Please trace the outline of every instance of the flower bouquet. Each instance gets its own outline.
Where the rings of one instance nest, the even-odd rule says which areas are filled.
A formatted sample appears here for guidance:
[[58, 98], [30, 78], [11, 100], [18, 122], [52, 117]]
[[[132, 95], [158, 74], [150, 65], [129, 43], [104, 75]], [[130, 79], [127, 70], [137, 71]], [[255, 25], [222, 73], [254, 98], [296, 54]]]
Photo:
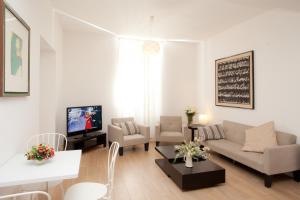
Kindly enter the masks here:
[[197, 159], [201, 158], [204, 159], [208, 159], [210, 154], [208, 152], [210, 149], [207, 147], [201, 147], [197, 144], [194, 142], [186, 143], [179, 145], [175, 145], [176, 154], [174, 162], [176, 159], [183, 156], [185, 162], [185, 166], [188, 167], [193, 167], [193, 158]]
[[46, 144], [40, 144], [36, 146], [33, 146], [31, 150], [26, 153], [25, 155], [27, 158], [27, 160], [34, 160], [38, 163], [42, 163], [46, 160], [48, 160], [54, 157], [55, 153], [54, 149], [48, 145]]
[[187, 115], [188, 120], [188, 124], [191, 124], [193, 120], [194, 115], [196, 114], [196, 110], [193, 108], [190, 107], [185, 110], [185, 114]]

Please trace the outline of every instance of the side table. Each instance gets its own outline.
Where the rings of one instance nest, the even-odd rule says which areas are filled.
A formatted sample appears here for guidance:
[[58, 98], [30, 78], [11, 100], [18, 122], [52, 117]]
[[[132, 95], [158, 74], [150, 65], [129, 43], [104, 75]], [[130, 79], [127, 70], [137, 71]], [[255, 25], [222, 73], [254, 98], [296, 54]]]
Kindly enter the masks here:
[[192, 134], [191, 139], [191, 141], [194, 141], [195, 134], [195, 130], [199, 129], [197, 128], [199, 127], [203, 127], [203, 125], [199, 124], [189, 124], [188, 127], [188, 129], [190, 129]]

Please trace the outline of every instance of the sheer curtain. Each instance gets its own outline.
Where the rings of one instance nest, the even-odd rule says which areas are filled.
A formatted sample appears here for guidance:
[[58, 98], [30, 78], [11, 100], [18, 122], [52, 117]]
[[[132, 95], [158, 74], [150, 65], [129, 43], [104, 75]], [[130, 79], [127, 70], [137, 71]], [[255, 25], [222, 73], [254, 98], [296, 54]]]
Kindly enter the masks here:
[[162, 49], [159, 54], [153, 55], [146, 55], [143, 51], [143, 41], [139, 40], [123, 39], [119, 39], [118, 63], [115, 84], [115, 105], [117, 110], [118, 116], [123, 117], [133, 116], [138, 123], [142, 123], [150, 126], [152, 135], [153, 137], [153, 127], [158, 122], [160, 114], [161, 90], [161, 71]]

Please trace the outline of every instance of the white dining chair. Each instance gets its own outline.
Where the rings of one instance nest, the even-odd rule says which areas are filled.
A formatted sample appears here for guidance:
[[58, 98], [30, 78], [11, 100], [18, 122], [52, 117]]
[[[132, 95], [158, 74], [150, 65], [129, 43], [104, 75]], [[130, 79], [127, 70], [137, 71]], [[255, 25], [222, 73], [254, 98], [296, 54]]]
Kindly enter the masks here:
[[[64, 151], [66, 150], [67, 146], [67, 138], [65, 135], [58, 133], [44, 133], [42, 134], [37, 134], [30, 137], [27, 141], [27, 151], [31, 149], [32, 147], [41, 143], [48, 144], [52, 147], [53, 147], [55, 151], [60, 151], [60, 149], [62, 149]], [[64, 148], [60, 148], [61, 146], [62, 144]]]
[[115, 167], [115, 163], [119, 148], [119, 143], [115, 142], [114, 141], [110, 147], [108, 155], [108, 180], [107, 184], [104, 184], [92, 182], [84, 182], [76, 184], [72, 186], [66, 191], [64, 199], [65, 200], [111, 200], [112, 193], [113, 189], [114, 175]]
[[[27, 141], [27, 151], [31, 150], [32, 146], [35, 146], [42, 143], [44, 144], [48, 144], [52, 147], [53, 147], [56, 152], [61, 150], [64, 151], [66, 150], [67, 146], [67, 138], [65, 135], [58, 133], [43, 133], [41, 134], [37, 134], [30, 137]], [[58, 185], [61, 191], [62, 196], [64, 196], [64, 189], [62, 184], [62, 180], [60, 181], [55, 181], [47, 182], [47, 192], [49, 188], [54, 187]], [[23, 190], [28, 191], [33, 190], [31, 189], [36, 188], [36, 185], [23, 185], [22, 188]]]
[[32, 191], [28, 192], [25, 192], [12, 194], [8, 195], [0, 196], [0, 199], [8, 199], [15, 198], [23, 196], [27, 196], [31, 195], [30, 196], [39, 194], [47, 197], [47, 200], [51, 200], [52, 199], [50, 195], [46, 192], [42, 191]]

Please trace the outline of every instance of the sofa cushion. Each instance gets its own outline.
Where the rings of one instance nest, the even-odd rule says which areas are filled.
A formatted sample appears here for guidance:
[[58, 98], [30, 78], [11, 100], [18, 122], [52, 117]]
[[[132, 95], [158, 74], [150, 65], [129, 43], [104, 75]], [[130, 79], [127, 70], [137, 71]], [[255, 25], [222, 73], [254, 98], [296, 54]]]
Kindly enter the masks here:
[[268, 123], [246, 130], [246, 134], [245, 143], [242, 149], [244, 151], [256, 152], [263, 153], [266, 148], [277, 146], [277, 143], [276, 134], [274, 130], [274, 122], [268, 122]]
[[250, 167], [259, 171], [263, 172], [263, 154], [259, 153], [251, 152], [245, 152], [241, 150], [242, 146], [242, 145], [232, 142], [226, 139], [221, 139], [223, 140], [208, 140], [203, 144], [209, 146], [212, 150], [225, 156], [234, 160]]
[[224, 130], [225, 138], [230, 141], [237, 143], [241, 145], [244, 145], [245, 141], [245, 130], [246, 130], [253, 127], [246, 125], [230, 121], [224, 120], [223, 122], [223, 126]]
[[211, 140], [205, 141], [204, 145], [206, 146], [206, 145], [208, 146], [214, 151], [221, 154], [233, 159], [237, 159], [234, 156], [233, 152], [241, 151], [242, 145], [232, 142], [226, 139], [222, 139], [220, 140]]
[[200, 127], [198, 128], [199, 136], [201, 139], [202, 140], [215, 140], [224, 139], [224, 133], [222, 125], [211, 125], [213, 126]]
[[161, 116], [160, 119], [160, 128], [161, 132], [168, 131], [172, 131], [181, 132], [182, 130], [182, 118], [178, 116]]

